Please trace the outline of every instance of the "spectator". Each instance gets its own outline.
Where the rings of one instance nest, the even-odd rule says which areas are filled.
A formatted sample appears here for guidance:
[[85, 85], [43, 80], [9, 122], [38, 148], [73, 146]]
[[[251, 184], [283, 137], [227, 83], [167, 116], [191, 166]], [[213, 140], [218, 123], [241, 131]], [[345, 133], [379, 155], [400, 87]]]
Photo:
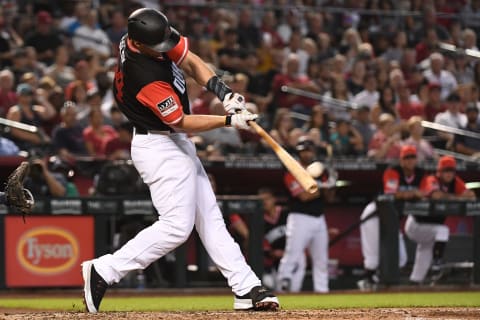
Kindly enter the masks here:
[[36, 26], [35, 30], [31, 34], [26, 36], [25, 43], [26, 46], [32, 46], [36, 51], [38, 55], [38, 59], [43, 62], [50, 65], [53, 61], [56, 49], [63, 44], [58, 32], [53, 29], [53, 20], [49, 12], [45, 11], [39, 11], [36, 16]]
[[3, 69], [5, 70], [0, 71], [0, 117], [4, 117], [10, 107], [16, 104], [18, 99], [16, 94], [14, 90], [13, 91], [14, 85], [14, 76], [12, 72], [7, 69]]
[[[445, 216], [417, 216], [409, 215], [405, 225], [405, 232], [410, 239], [417, 243], [414, 266], [410, 275], [410, 281], [415, 284], [422, 284], [433, 262], [433, 267], [439, 268], [446, 244], [449, 238], [449, 228], [444, 225]], [[449, 156], [444, 156], [439, 159], [436, 174], [428, 176], [420, 190], [428, 197], [435, 200], [475, 200], [475, 193], [467, 189], [463, 180], [456, 175], [456, 163], [455, 159]]]
[[[461, 103], [460, 102], [460, 96], [456, 93], [452, 93], [447, 99], [447, 110], [436, 115], [434, 121], [436, 123], [454, 128], [464, 128], [467, 124], [467, 118], [465, 114], [460, 112]], [[449, 133], [443, 132], [439, 132], [438, 134], [445, 142], [444, 148], [452, 149], [453, 143], [454, 135]]]
[[388, 49], [382, 56], [386, 59], [387, 63], [393, 60], [398, 62], [402, 61], [402, 56], [404, 52], [404, 51], [407, 47], [407, 37], [405, 31], [399, 30], [399, 32], [398, 30], [393, 38], [392, 44]]
[[18, 48], [16, 49], [15, 49], [12, 55], [12, 64], [10, 68], [9, 68], [12, 73], [13, 73], [15, 81], [15, 87], [19, 82], [20, 84], [20, 80], [25, 73], [29, 71], [28, 68], [28, 63], [27, 52], [25, 48]]
[[392, 115], [394, 119], [398, 119], [398, 113], [395, 107], [396, 103], [395, 102], [395, 97], [393, 89], [389, 85], [380, 91], [379, 96], [378, 104], [373, 107], [371, 111], [371, 120], [373, 124], [378, 125], [380, 114], [386, 113]]
[[75, 51], [79, 52], [87, 48], [92, 49], [103, 57], [105, 58], [111, 55], [111, 51], [112, 45], [106, 33], [101, 29], [97, 27], [98, 22], [97, 19], [97, 14], [96, 10], [90, 10], [86, 17], [85, 21], [81, 26], [77, 28], [74, 34], [72, 41], [73, 46]]
[[130, 151], [131, 147], [131, 142], [133, 135], [133, 125], [128, 121], [122, 123], [117, 129], [118, 136], [110, 139], [106, 142], [105, 151], [108, 160], [126, 160], [131, 159]]
[[441, 86], [436, 83], [429, 83], [428, 88], [428, 100], [425, 106], [425, 120], [433, 122], [435, 119], [436, 115], [440, 113], [445, 111], [446, 107], [442, 102], [440, 92], [441, 94]]
[[245, 8], [240, 11], [238, 22], [237, 30], [238, 38], [238, 42], [241, 47], [247, 49], [254, 49], [260, 46], [261, 39], [261, 35], [260, 30], [256, 27], [252, 18], [252, 13], [250, 9]]
[[367, 106], [362, 106], [357, 110], [356, 117], [353, 121], [353, 128], [360, 134], [362, 138], [363, 146], [362, 153], [364, 153], [368, 150], [368, 146], [374, 134], [375, 130], [375, 126], [372, 122], [370, 118], [370, 108]]
[[33, 104], [33, 100], [35, 94], [32, 87], [27, 84], [20, 84], [17, 88], [18, 104], [13, 106], [8, 110], [7, 119], [20, 122], [26, 124], [36, 126], [40, 133], [40, 134], [33, 133], [12, 127], [10, 133], [13, 141], [23, 150], [28, 150], [36, 146], [38, 146], [50, 140], [47, 136], [41, 134], [42, 128], [42, 123], [45, 121], [50, 119], [55, 116], [56, 112], [50, 104], [40, 105]]
[[413, 116], [408, 120], [407, 125], [410, 136], [403, 142], [407, 145], [411, 145], [415, 147], [417, 151], [416, 155], [418, 160], [422, 162], [426, 160], [432, 160], [437, 158], [437, 155], [429, 141], [428, 141], [423, 138], [424, 128], [421, 123], [422, 123], [422, 118], [418, 116]]
[[353, 64], [351, 74], [348, 78], [346, 83], [347, 85], [348, 91], [353, 97], [363, 91], [365, 83], [364, 83], [366, 72], [366, 64], [364, 60], [360, 59], [356, 59]]
[[324, 155], [331, 156], [333, 152], [329, 140], [330, 134], [328, 124], [328, 114], [324, 110], [323, 105], [315, 105], [312, 109], [312, 113], [308, 122], [307, 122], [304, 130], [314, 143], [317, 150], [319, 154]]
[[118, 136], [117, 132], [112, 127], [108, 125], [104, 125], [103, 119], [104, 120], [102, 112], [98, 109], [92, 109], [89, 113], [88, 120], [89, 118], [89, 125], [83, 131], [83, 135], [86, 146], [87, 151], [89, 155], [93, 157], [102, 159], [106, 156], [105, 152], [105, 148], [107, 141]]
[[243, 63], [242, 58], [242, 49], [238, 42], [238, 36], [237, 31], [233, 28], [229, 28], [225, 30], [225, 40], [222, 47], [217, 51], [218, 61], [219, 65], [217, 66], [221, 69], [229, 72], [233, 74], [239, 72]]
[[52, 137], [52, 143], [60, 159], [69, 163], [75, 163], [77, 156], [86, 156], [88, 154], [83, 137], [83, 129], [79, 124], [77, 118], [77, 109], [75, 103], [71, 101], [66, 101], [61, 109], [60, 114], [62, 119], [60, 124], [53, 130]]
[[28, 177], [25, 180], [24, 187], [30, 190], [35, 198], [40, 197], [62, 197], [67, 195], [67, 187], [68, 181], [61, 173], [54, 173], [50, 171], [44, 159], [37, 158], [32, 160]]
[[73, 68], [68, 65], [69, 61], [69, 55], [68, 48], [62, 45], [57, 48], [55, 54], [55, 58], [54, 63], [45, 70], [45, 74], [51, 77], [55, 80], [58, 85], [64, 88], [71, 82], [75, 79], [75, 73]]
[[276, 112], [275, 117], [273, 123], [273, 127], [269, 134], [275, 139], [278, 143], [284, 147], [288, 146], [289, 139], [289, 135], [290, 131], [294, 128], [294, 124], [291, 117], [288, 109], [284, 108], [279, 108]]
[[375, 75], [371, 73], [366, 73], [364, 80], [365, 89], [360, 92], [353, 97], [352, 102], [357, 104], [359, 106], [367, 106], [371, 109], [378, 103], [379, 99], [379, 93], [377, 90], [377, 83]]
[[424, 117], [424, 105], [419, 102], [415, 102], [411, 101], [410, 96], [410, 89], [406, 86], [401, 86], [398, 90], [398, 101], [395, 107], [398, 113], [400, 119], [406, 121], [413, 116], [417, 116]]
[[281, 88], [284, 86], [289, 86], [294, 88], [312, 92], [319, 92], [319, 88], [308, 76], [300, 74], [299, 64], [300, 62], [297, 54], [290, 53], [284, 63], [283, 69], [282, 73], [276, 75], [273, 80], [272, 88], [274, 96], [274, 101], [277, 106], [283, 108], [291, 108], [295, 107], [299, 111], [303, 111], [303, 113], [309, 113], [306, 110], [314, 105], [315, 101], [312, 99], [302, 97], [295, 95], [282, 92]]
[[[456, 152], [470, 156], [472, 156], [476, 159], [480, 157], [480, 141], [478, 138], [474, 138], [462, 135], [455, 135], [455, 148]], [[474, 103], [468, 103], [466, 110], [467, 123], [465, 127], [461, 129], [471, 132], [479, 134], [480, 133], [479, 116], [479, 110]]]
[[291, 36], [287, 47], [284, 48], [284, 54], [287, 58], [291, 54], [295, 54], [298, 60], [298, 76], [303, 76], [307, 74], [308, 61], [310, 57], [308, 52], [302, 48], [302, 34], [295, 32]]
[[73, 88], [79, 85], [77, 81], [80, 81], [83, 85], [85, 91], [94, 88], [96, 86], [93, 77], [92, 71], [89, 67], [87, 61], [83, 60], [79, 60], [75, 65], [75, 77], [76, 81], [70, 82], [65, 89], [65, 98], [68, 100], [74, 100], [73, 95]]
[[107, 35], [114, 48], [114, 52], [118, 52], [118, 46], [122, 37], [127, 33], [127, 29], [126, 25], [127, 21], [125, 16], [121, 10], [117, 9], [111, 13], [110, 25], [106, 32]]
[[447, 98], [457, 87], [457, 82], [454, 76], [450, 71], [444, 70], [445, 62], [443, 55], [439, 53], [432, 53], [429, 58], [430, 62], [430, 68], [425, 71], [424, 75], [430, 83], [436, 83], [440, 84], [441, 88], [441, 96], [442, 100]]
[[393, 116], [389, 114], [385, 113], [380, 115], [378, 124], [377, 129], [372, 138], [369, 145], [368, 156], [372, 158], [377, 161], [398, 159], [400, 154], [401, 142], [401, 137], [398, 131], [398, 128], [395, 124], [395, 120]]
[[333, 148], [333, 154], [336, 156], [351, 156], [361, 154], [363, 151], [363, 141], [362, 137], [358, 131], [353, 127], [351, 125], [350, 121], [343, 119], [337, 120], [335, 132], [332, 133], [330, 137], [330, 142]]
[[460, 52], [455, 55], [454, 60], [454, 69], [453, 74], [458, 84], [468, 84], [472, 82], [473, 82], [474, 76], [473, 70], [471, 65], [468, 60], [466, 55], [464, 52]]

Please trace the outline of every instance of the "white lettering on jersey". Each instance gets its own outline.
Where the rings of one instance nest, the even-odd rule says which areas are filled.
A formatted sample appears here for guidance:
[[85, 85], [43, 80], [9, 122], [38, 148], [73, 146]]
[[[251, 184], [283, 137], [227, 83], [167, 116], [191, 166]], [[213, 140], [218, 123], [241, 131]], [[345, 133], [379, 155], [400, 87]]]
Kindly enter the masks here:
[[157, 106], [159, 109], [162, 116], [162, 117], [166, 117], [170, 114], [177, 110], [179, 107], [178, 105], [172, 96], [169, 96], [169, 97], [162, 101], [157, 104]]
[[127, 40], [125, 36], [120, 42], [119, 46], [119, 50], [121, 62], [123, 64], [125, 61], [125, 52], [126, 42]]
[[175, 63], [172, 63], [172, 70], [174, 78], [173, 83], [176, 89], [182, 94], [184, 94], [186, 90], [186, 84], [183, 75], [182, 71], [177, 67]]

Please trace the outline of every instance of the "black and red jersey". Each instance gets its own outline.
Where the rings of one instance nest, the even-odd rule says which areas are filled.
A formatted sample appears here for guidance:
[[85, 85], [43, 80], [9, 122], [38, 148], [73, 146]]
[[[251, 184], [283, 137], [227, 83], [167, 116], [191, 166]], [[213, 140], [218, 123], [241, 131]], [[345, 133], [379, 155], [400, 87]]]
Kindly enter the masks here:
[[393, 194], [399, 191], [406, 191], [417, 190], [421, 189], [421, 185], [425, 182], [425, 171], [420, 168], [415, 168], [412, 176], [405, 176], [404, 171], [401, 166], [397, 165], [397, 166], [390, 167], [385, 170], [383, 176], [383, 189], [384, 194]]
[[304, 190], [300, 184], [290, 172], [287, 172], [284, 176], [284, 182], [286, 186], [290, 193], [289, 206], [290, 212], [300, 213], [317, 217], [323, 215], [323, 200], [319, 197], [315, 198], [309, 201], [304, 201], [300, 200], [299, 196]]
[[142, 54], [135, 49], [126, 34], [119, 43], [119, 63], [115, 74], [113, 90], [116, 101], [120, 109], [139, 131], [153, 130], [168, 131], [174, 131], [170, 126], [182, 120], [184, 114], [190, 114], [189, 102], [185, 80], [179, 66], [188, 53], [188, 43], [186, 38], [182, 37], [176, 46], [159, 58], [150, 57]]

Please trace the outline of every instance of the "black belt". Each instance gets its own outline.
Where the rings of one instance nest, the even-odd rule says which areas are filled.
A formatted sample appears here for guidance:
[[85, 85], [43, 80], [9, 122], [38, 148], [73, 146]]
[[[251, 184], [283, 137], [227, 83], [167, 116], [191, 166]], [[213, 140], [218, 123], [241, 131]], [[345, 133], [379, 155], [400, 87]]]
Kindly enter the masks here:
[[138, 134], [148, 134], [148, 130], [142, 127], [135, 127], [135, 133]]

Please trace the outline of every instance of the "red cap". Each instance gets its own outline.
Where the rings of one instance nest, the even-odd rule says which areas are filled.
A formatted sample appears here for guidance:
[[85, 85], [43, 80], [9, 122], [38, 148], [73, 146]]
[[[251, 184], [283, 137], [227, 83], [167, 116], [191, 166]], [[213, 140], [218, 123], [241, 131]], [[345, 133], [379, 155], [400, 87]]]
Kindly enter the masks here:
[[37, 23], [42, 24], [50, 24], [52, 21], [52, 17], [49, 12], [45, 11], [39, 11], [37, 14], [36, 19], [37, 17]]
[[408, 156], [415, 156], [417, 155], [417, 151], [415, 146], [411, 145], [405, 145], [401, 147], [400, 156], [401, 160], [402, 159]]
[[447, 169], [455, 169], [456, 167], [456, 161], [453, 157], [449, 156], [443, 156], [439, 159], [437, 167], [437, 171], [439, 171]]

